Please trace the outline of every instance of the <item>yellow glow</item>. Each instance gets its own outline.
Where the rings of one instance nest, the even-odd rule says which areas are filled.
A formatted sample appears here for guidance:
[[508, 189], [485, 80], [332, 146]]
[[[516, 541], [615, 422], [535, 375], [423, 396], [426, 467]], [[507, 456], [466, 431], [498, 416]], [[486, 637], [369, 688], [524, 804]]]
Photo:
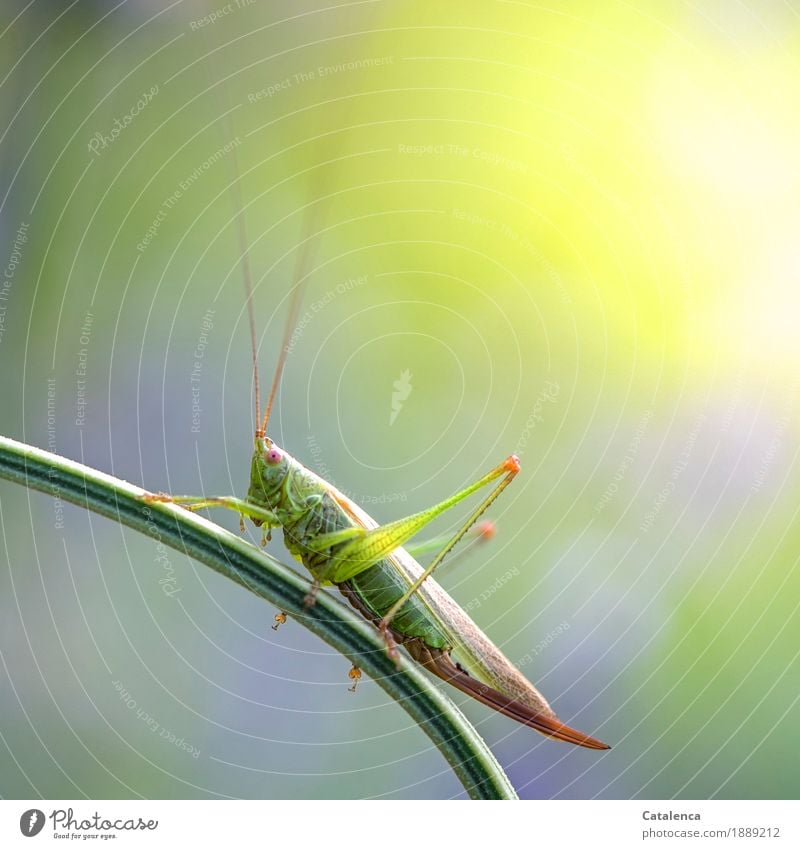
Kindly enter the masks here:
[[743, 355], [781, 370], [792, 369], [800, 350], [797, 320], [800, 313], [800, 206], [796, 200], [800, 179], [797, 151], [800, 147], [798, 126], [787, 126], [786, 109], [771, 99], [769, 77], [743, 82], [721, 71], [710, 78], [672, 68], [661, 73], [653, 85], [651, 101], [658, 148], [676, 176], [676, 188], [684, 192], [687, 205], [701, 225], [695, 248], [704, 255], [714, 274], [702, 276], [697, 326], [713, 332], [706, 342], [737, 358]]

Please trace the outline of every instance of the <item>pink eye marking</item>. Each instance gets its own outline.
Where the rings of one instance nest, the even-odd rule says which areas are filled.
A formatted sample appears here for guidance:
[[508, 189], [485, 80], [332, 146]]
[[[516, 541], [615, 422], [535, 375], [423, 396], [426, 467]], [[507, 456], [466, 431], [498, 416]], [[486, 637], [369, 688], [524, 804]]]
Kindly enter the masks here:
[[282, 455], [280, 451], [274, 448], [273, 448], [268, 451], [266, 455], [266, 459], [269, 464], [274, 465], [278, 464], [282, 460]]

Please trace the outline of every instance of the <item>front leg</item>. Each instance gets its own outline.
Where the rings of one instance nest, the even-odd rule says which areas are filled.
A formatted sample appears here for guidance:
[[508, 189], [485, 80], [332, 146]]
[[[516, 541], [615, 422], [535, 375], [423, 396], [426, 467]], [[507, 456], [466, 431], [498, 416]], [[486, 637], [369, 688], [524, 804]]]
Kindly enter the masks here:
[[265, 525], [270, 528], [281, 524], [275, 513], [246, 500], [231, 496], [215, 497], [181, 496], [174, 496], [163, 494], [149, 494], [144, 496], [145, 500], [154, 503], [170, 503], [182, 506], [191, 511], [195, 511], [209, 507], [220, 507], [232, 510], [239, 513], [240, 517], [249, 517], [257, 526]]

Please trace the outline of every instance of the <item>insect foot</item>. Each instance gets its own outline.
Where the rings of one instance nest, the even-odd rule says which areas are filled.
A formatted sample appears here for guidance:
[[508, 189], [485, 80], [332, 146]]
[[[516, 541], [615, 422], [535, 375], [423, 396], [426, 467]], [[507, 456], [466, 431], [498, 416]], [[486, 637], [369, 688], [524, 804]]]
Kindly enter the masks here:
[[354, 664], [349, 671], [348, 676], [353, 682], [353, 686], [348, 688], [348, 692], [355, 693], [358, 682], [361, 678], [362, 674], [361, 669]]
[[316, 600], [320, 587], [319, 581], [315, 580], [308, 594], [304, 598], [303, 602], [306, 609], [311, 608], [316, 604]]
[[160, 492], [161, 493], [154, 494], [148, 493], [143, 496], [143, 500], [148, 503], [170, 503], [182, 507], [190, 512], [192, 512], [199, 508], [194, 505], [189, 503], [185, 503], [181, 498], [177, 498], [166, 493]]

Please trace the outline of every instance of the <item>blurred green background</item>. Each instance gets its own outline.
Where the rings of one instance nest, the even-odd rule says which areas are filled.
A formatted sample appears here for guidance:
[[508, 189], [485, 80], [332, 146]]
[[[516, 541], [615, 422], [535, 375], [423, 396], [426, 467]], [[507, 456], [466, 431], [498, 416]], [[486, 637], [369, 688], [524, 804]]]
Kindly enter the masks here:
[[[440, 500], [516, 450], [524, 470], [493, 510], [497, 539], [440, 580], [548, 697], [563, 719], [614, 744], [604, 756], [551, 742], [451, 692], [485, 736], [525, 798], [796, 797], [800, 786], [800, 597], [797, 436], [800, 183], [800, 13], [794, 4], [572, 2], [545, 7], [525, 2], [422, 3], [98, 3], [4, 3], [0, 25], [2, 217], [0, 300], [0, 432], [73, 457], [156, 491], [242, 495], [246, 491], [253, 424], [249, 349], [235, 217], [241, 211], [253, 268], [261, 366], [266, 381], [276, 359], [299, 253], [308, 249], [308, 287], [270, 435], [384, 522]], [[272, 632], [273, 609], [174, 551], [163, 563], [153, 541], [49, 498], [0, 482], [0, 794], [4, 797], [452, 797], [463, 792], [428, 738], [368, 679], [350, 695], [347, 661], [294, 623]], [[394, 383], [408, 369], [411, 391], [392, 422]], [[235, 531], [236, 516], [214, 516]]]

